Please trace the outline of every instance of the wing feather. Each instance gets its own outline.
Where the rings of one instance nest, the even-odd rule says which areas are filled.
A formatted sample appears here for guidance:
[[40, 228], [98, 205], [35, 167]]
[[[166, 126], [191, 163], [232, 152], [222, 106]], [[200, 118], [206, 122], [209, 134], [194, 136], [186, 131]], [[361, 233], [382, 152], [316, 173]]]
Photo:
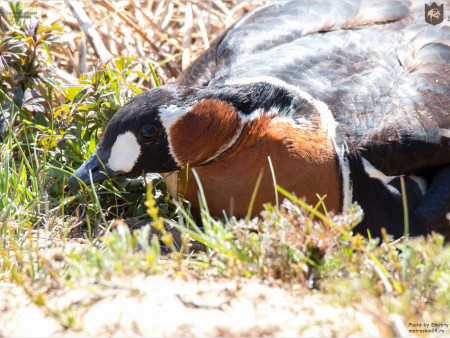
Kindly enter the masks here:
[[328, 105], [338, 123], [338, 132], [359, 149], [362, 156], [387, 175], [396, 175], [417, 172], [435, 166], [450, 164], [450, 148], [448, 136], [450, 128], [450, 28], [445, 25], [437, 26], [423, 25], [423, 21], [406, 1], [307, 1], [276, 2], [253, 12], [235, 25], [216, 47], [216, 68], [209, 84], [221, 84], [244, 78], [274, 77], [307, 92]]

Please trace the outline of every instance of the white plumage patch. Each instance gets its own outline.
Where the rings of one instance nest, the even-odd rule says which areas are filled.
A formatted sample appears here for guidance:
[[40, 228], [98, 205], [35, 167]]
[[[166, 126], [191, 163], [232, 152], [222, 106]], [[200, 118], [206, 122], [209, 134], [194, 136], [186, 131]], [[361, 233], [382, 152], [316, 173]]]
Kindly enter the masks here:
[[[260, 76], [262, 77], [250, 78], [245, 78], [234, 80], [236, 79], [225, 81], [225, 83], [230, 85], [235, 84], [248, 84], [253, 83], [264, 82], [284, 88], [294, 92], [300, 97], [305, 100], [309, 103], [316, 108], [319, 113], [321, 120], [322, 127], [325, 131], [330, 139], [334, 142], [336, 134], [336, 130], [337, 124], [335, 120], [333, 115], [326, 104], [323, 102], [313, 98], [310, 94], [294, 86], [287, 83], [280, 79], [269, 76]], [[256, 115], [257, 111], [254, 112]]]
[[240, 112], [238, 113], [242, 123], [255, 120], [261, 117], [264, 113], [263, 109], [259, 108], [260, 109], [256, 109], [251, 113], [247, 115]]
[[110, 157], [107, 164], [113, 171], [117, 171], [126, 173], [132, 170], [140, 154], [140, 146], [135, 136], [132, 132], [126, 132], [118, 136], [111, 150]]
[[[398, 195], [401, 193], [397, 189], [390, 185], [391, 181], [400, 176], [387, 176], [383, 173], [375, 168], [371, 163], [364, 158], [362, 158], [363, 165], [366, 172], [371, 178], [377, 179], [383, 183], [391, 193]], [[407, 177], [414, 181], [417, 185], [421, 192], [422, 196], [426, 194], [427, 183], [426, 179], [420, 176], [409, 175], [405, 177]]]
[[440, 135], [445, 137], [450, 138], [450, 129], [448, 129], [440, 128], [439, 131]]
[[341, 170], [342, 180], [342, 186], [343, 202], [342, 207], [343, 211], [348, 210], [350, 207], [353, 200], [353, 189], [351, 177], [350, 166], [346, 153], [348, 153], [347, 144], [346, 146], [345, 141], [340, 147], [334, 141], [334, 146], [337, 153], [340, 166]]
[[162, 123], [167, 132], [169, 131], [171, 126], [182, 116], [188, 111], [189, 111], [189, 108], [176, 106], [177, 105], [169, 105], [165, 107], [160, 107], [159, 110], [160, 114], [159, 115]]
[[397, 177], [398, 176], [387, 176], [379, 170], [374, 167], [371, 163], [364, 158], [362, 158], [362, 162], [364, 167], [365, 172], [369, 175], [369, 177], [376, 179], [383, 183], [390, 192], [396, 195], [400, 195], [400, 193], [397, 189], [390, 185], [389, 184], [393, 179]]
[[159, 108], [159, 116], [162, 124], [165, 129], [168, 136], [169, 150], [176, 163], [181, 167], [184, 165], [176, 157], [174, 153], [171, 140], [170, 129], [177, 121], [180, 117], [186, 114], [192, 107], [180, 107], [176, 105], [170, 105]]
[[422, 196], [425, 195], [427, 188], [427, 181], [424, 177], [412, 175], [407, 176], [414, 181], [418, 186], [421, 192]]

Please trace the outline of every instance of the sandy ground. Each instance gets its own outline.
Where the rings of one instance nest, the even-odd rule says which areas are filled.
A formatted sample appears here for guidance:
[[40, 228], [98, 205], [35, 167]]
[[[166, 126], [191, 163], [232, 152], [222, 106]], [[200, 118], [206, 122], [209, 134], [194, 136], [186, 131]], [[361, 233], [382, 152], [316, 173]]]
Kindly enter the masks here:
[[[234, 337], [249, 336], [376, 336], [393, 334], [392, 328], [381, 320], [379, 313], [375, 315], [376, 311], [362, 310], [334, 305], [327, 296], [312, 293], [301, 289], [291, 290], [254, 279], [229, 280], [214, 278], [198, 278], [166, 274], [150, 276], [138, 275], [133, 277], [114, 280], [103, 285], [94, 284], [84, 288], [50, 292], [46, 296], [48, 308], [38, 306], [31, 302], [21, 287], [10, 284], [0, 284], [0, 336], [30, 337], [61, 336], [228, 336]], [[70, 317], [74, 318], [72, 327], [65, 330], [61, 323]], [[59, 320], [50, 314], [49, 310], [62, 313]]]
[[[115, 277], [110, 281], [95, 280], [82, 287], [72, 288], [66, 287], [49, 290], [45, 295], [45, 306], [38, 306], [30, 298], [22, 287], [11, 283], [0, 283], [0, 337], [44, 337], [131, 336], [182, 337], [204, 336], [209, 337], [223, 336], [230, 337], [290, 337], [303, 336], [307, 337], [388, 336], [403, 336], [408, 335], [401, 319], [391, 316], [379, 307], [376, 299], [365, 299], [363, 305], [341, 306], [336, 297], [306, 289], [299, 284], [292, 286], [258, 278], [239, 278], [207, 277], [204, 271], [200, 277], [190, 270], [181, 274], [168, 269], [161, 275], [145, 275], [141, 273], [128, 276]], [[65, 249], [61, 248], [62, 242], [49, 242], [50, 257], [58, 252], [80, 251], [86, 245], [85, 241], [76, 238], [64, 243]], [[126, 223], [133, 228], [143, 224], [130, 218]]]

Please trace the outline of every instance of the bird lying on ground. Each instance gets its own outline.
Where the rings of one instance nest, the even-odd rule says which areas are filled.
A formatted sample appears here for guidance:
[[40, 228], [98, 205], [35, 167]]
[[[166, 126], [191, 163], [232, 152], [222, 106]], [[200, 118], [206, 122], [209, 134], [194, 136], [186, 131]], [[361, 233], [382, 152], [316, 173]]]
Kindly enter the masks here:
[[304, 1], [273, 2], [251, 12], [221, 34], [203, 54], [174, 83], [149, 90], [132, 99], [114, 115], [94, 153], [75, 173], [70, 182], [71, 189], [79, 188], [78, 180], [90, 184], [89, 171], [94, 182], [121, 175], [138, 175], [149, 172], [180, 172], [180, 192], [187, 188], [185, 198], [191, 201], [194, 213], [199, 213], [198, 188], [194, 179], [184, 181], [186, 167], [195, 168], [204, 189], [210, 213], [219, 217], [232, 208], [234, 216], [245, 216], [259, 173], [264, 173], [252, 213], [257, 216], [264, 203], [274, 203], [275, 197], [268, 159], [270, 155], [278, 185], [313, 204], [324, 194], [327, 210], [344, 211], [356, 200], [364, 210], [364, 219], [355, 230], [365, 234], [367, 229], [375, 236], [379, 236], [381, 227], [397, 238], [403, 234], [403, 212], [400, 177], [404, 175], [409, 211], [410, 233], [416, 235], [435, 230], [448, 235], [450, 227], [446, 215], [450, 210], [450, 29], [445, 23], [434, 26], [424, 23], [422, 3], [418, 11], [405, 1]]

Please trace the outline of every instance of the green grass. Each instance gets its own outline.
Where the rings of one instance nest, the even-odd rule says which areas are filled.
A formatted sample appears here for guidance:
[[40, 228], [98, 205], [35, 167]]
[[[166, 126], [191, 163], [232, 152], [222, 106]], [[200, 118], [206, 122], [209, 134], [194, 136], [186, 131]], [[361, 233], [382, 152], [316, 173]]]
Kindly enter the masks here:
[[[140, 93], [140, 89], [128, 80], [134, 60], [121, 57], [110, 64], [98, 67], [71, 86], [61, 85], [48, 74], [40, 73], [40, 67], [52, 63], [46, 44], [51, 43], [52, 31], [59, 32], [58, 27], [39, 27], [35, 41], [25, 33], [3, 36], [0, 45], [0, 56], [2, 64], [0, 83], [0, 115], [11, 123], [1, 134], [0, 155], [0, 280], [19, 284], [36, 304], [46, 307], [45, 289], [54, 288], [72, 288], [106, 282], [115, 276], [139, 273], [153, 274], [172, 269], [181, 274], [188, 270], [201, 275], [235, 277], [254, 277], [280, 281], [285, 284], [331, 295], [339, 304], [356, 306], [372, 299], [387, 312], [401, 314], [405, 322], [419, 322], [429, 318], [436, 322], [450, 322], [450, 246], [445, 244], [441, 235], [433, 234], [426, 237], [408, 238], [408, 219], [405, 220], [405, 237], [403, 243], [393, 243], [386, 235], [381, 239], [365, 238], [351, 232], [362, 216], [362, 212], [356, 204], [344, 215], [333, 216], [326, 211], [324, 197], [313, 207], [276, 185], [276, 171], [269, 160], [276, 199], [276, 206], [266, 205], [260, 218], [250, 219], [251, 212], [258, 189], [256, 184], [247, 218], [239, 219], [229, 216], [222, 220], [213, 218], [209, 212], [204, 193], [200, 187], [201, 227], [191, 216], [188, 202], [171, 203], [162, 183], [156, 178], [148, 185], [126, 179], [119, 179], [93, 185], [74, 193], [67, 189], [68, 179], [95, 148], [111, 116], [130, 98]], [[66, 328], [77, 326], [70, 308], [50, 313]], [[115, 220], [133, 216], [147, 218], [149, 224], [137, 230], [130, 230], [123, 222]], [[65, 250], [73, 233], [88, 240], [81, 252]], [[34, 67], [27, 77], [14, 80], [25, 67]], [[24, 21], [13, 19], [19, 31], [23, 31]], [[158, 80], [151, 66], [156, 85]]]

